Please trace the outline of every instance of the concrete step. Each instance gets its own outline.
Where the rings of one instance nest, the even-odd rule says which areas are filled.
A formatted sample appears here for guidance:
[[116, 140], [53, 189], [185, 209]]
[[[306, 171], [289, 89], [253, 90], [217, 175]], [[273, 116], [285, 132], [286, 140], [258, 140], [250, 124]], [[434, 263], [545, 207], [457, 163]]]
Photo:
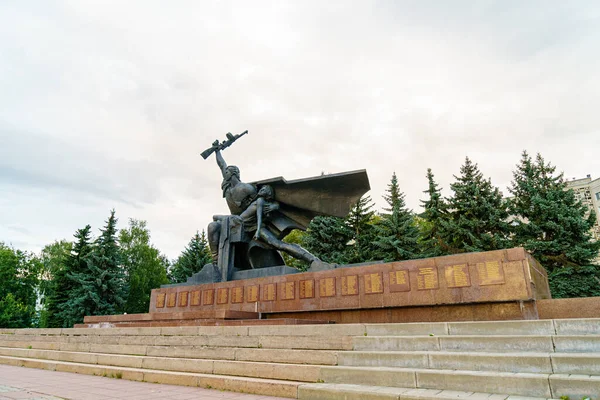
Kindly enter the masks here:
[[187, 358], [177, 358], [121, 355], [97, 353], [68, 352], [45, 350], [21, 349], [14, 349], [0, 348], [0, 355], [10, 357], [78, 363], [107, 366], [160, 370], [175, 372], [182, 372], [238, 376], [270, 379], [300, 381], [305, 382], [317, 382], [320, 378], [320, 367], [316, 365], [285, 364], [269, 362], [257, 362]]
[[137, 349], [134, 354], [138, 354], [142, 346], [192, 346], [225, 347], [268, 348], [291, 349], [346, 350], [352, 350], [352, 338], [348, 336], [255, 336], [233, 335], [221, 336], [217, 335], [195, 336], [166, 336], [162, 335], [152, 336], [134, 336], [130, 335], [118, 336], [89, 335], [71, 336], [60, 335], [56, 336], [8, 335], [0, 337], [0, 346], [9, 347], [26, 347], [30, 345], [36, 348], [57, 349], [56, 344], [61, 349], [68, 349], [68, 344], [73, 351], [87, 351], [98, 346], [126, 346], [132, 349]]
[[461, 391], [430, 389], [407, 388], [345, 384], [320, 383], [318, 384], [307, 384], [299, 386], [298, 393], [298, 399], [303, 400], [362, 400], [366, 399], [375, 400], [450, 400], [454, 399], [467, 400], [559, 400], [557, 399], [548, 399], [545, 397], [528, 397], [467, 391]]
[[[285, 336], [337, 336], [341, 335], [352, 336], [412, 336], [471, 335], [535, 335], [600, 335], [600, 318], [585, 318], [583, 319], [533, 320], [517, 321], [467, 322], [368, 324], [313, 325], [310, 321], [305, 321], [306, 325], [242, 326], [205, 326], [175, 327], [157, 327], [94, 329], [91, 334], [89, 328], [47, 329], [0, 329], [0, 337], [4, 334], [41, 335], [82, 335], [86, 334], [105, 335], [215, 335], [223, 336], [236, 335], [262, 336], [266, 335]], [[88, 317], [89, 321], [102, 317]], [[114, 316], [121, 318], [130, 318], [127, 316]]]
[[105, 376], [121, 379], [167, 384], [200, 387], [270, 396], [274, 396], [290, 398], [297, 398], [298, 386], [302, 383], [284, 380], [266, 379], [195, 373], [177, 372], [158, 370], [98, 365], [93, 365], [82, 363], [0, 356], [0, 364], [43, 369], [92, 375]]
[[353, 351], [349, 352], [338, 352], [338, 365], [345, 366], [390, 367], [482, 371], [538, 373], [587, 374], [600, 376], [600, 353], [567, 354], [553, 353], [533, 353], [529, 352], [517, 353], [443, 352], [445, 351], [431, 352], [416, 351], [412, 352], [366, 352]]
[[461, 351], [474, 352], [478, 351], [485, 352], [544, 352], [600, 352], [600, 335], [556, 336], [496, 336], [490, 335], [466, 336], [431, 336], [425, 337], [403, 336], [366, 336], [353, 338], [354, 350], [364, 351]]
[[509, 395], [529, 396], [546, 398], [563, 396], [572, 393], [583, 393], [582, 395], [595, 395], [600, 392], [600, 376], [583, 375], [519, 373], [480, 371], [462, 371], [427, 369], [375, 367], [338, 367], [321, 367], [321, 379], [326, 383], [339, 383], [395, 387], [491, 393], [501, 393]]

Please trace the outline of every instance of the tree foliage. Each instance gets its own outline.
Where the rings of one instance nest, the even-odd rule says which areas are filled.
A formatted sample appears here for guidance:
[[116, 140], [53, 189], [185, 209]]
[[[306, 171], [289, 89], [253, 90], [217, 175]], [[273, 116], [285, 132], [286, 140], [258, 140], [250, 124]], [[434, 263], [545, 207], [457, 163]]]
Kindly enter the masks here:
[[420, 200], [424, 211], [421, 215], [420, 234], [419, 241], [421, 249], [421, 257], [435, 257], [447, 254], [448, 246], [443, 242], [441, 234], [442, 230], [442, 221], [447, 220], [447, 206], [441, 194], [441, 190], [435, 180], [431, 168], [427, 169], [428, 189], [424, 192], [428, 196], [427, 200]]
[[65, 240], [61, 240], [45, 246], [41, 252], [40, 257], [43, 270], [41, 275], [40, 290], [39, 290], [43, 306], [40, 317], [40, 327], [45, 328], [56, 328], [65, 327], [63, 318], [61, 318], [60, 313], [67, 303], [70, 290], [69, 280], [67, 276], [69, 269], [70, 256], [72, 248], [72, 243]]
[[22, 328], [31, 327], [34, 322], [36, 301], [37, 297], [36, 289], [38, 285], [41, 266], [39, 259], [30, 253], [15, 249], [0, 242], [0, 327], [11, 328]]
[[169, 280], [173, 283], [181, 283], [186, 281], [188, 277], [199, 271], [207, 264], [212, 262], [205, 231], [203, 230], [201, 235], [197, 232], [192, 238], [187, 246], [175, 262], [169, 272]]
[[511, 213], [516, 217], [514, 223], [514, 245], [523, 246], [551, 272], [563, 266], [579, 266], [588, 264], [599, 254], [600, 242], [593, 241], [590, 231], [595, 222], [595, 214], [589, 211], [575, 196], [573, 190], [568, 190], [562, 174], [557, 174], [554, 166], [546, 162], [539, 153], [533, 161], [527, 152], [523, 152], [521, 160], [513, 174], [510, 190], [513, 196], [511, 200]]
[[121, 252], [121, 258], [126, 277], [126, 283], [129, 289], [125, 309], [126, 313], [143, 313], [148, 311], [149, 307], [151, 290], [169, 282], [167, 275], [168, 261], [150, 242], [150, 232], [145, 221], [130, 219], [128, 228], [119, 231], [119, 240]]
[[373, 254], [375, 258], [382, 259], [386, 261], [394, 261], [405, 260], [417, 257], [419, 253], [418, 244], [419, 232], [415, 224], [413, 212], [408, 210], [405, 203], [405, 195], [399, 189], [397, 178], [394, 172], [386, 193], [383, 197], [389, 206], [383, 209], [391, 212], [382, 214], [378, 223], [373, 225], [375, 237], [372, 242], [375, 248]]
[[348, 242], [353, 238], [353, 231], [350, 229], [342, 218], [326, 216], [317, 216], [311, 221], [305, 234], [302, 238], [301, 244], [302, 246], [325, 262], [342, 264], [347, 263], [348, 257]]
[[455, 176], [456, 181], [450, 185], [453, 195], [447, 200], [448, 210], [441, 222], [441, 240], [448, 245], [449, 253], [487, 251], [505, 248], [509, 246], [509, 227], [507, 222], [508, 214], [507, 205], [499, 190], [491, 184], [491, 180], [484, 178], [477, 165], [467, 157], [460, 171], [460, 176]]
[[70, 276], [74, 284], [72, 294], [67, 304], [73, 319], [68, 322], [80, 323], [85, 315], [108, 315], [123, 312], [127, 295], [127, 289], [124, 271], [121, 264], [121, 256], [119, 247], [117, 243], [116, 228], [117, 219], [114, 210], [112, 210], [104, 228], [100, 230], [100, 235], [96, 240], [89, 253], [80, 258], [80, 264], [76, 264], [83, 271], [71, 271]]

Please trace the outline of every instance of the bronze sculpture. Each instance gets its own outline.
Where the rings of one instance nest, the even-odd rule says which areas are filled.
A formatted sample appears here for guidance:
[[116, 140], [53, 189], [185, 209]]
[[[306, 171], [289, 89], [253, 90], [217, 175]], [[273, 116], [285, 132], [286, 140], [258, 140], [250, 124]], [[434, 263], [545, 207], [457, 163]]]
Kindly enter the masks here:
[[222, 142], [214, 141], [211, 147], [202, 153], [204, 160], [214, 153], [223, 177], [222, 192], [232, 215], [215, 215], [209, 225], [207, 234], [212, 257], [213, 281], [231, 281], [234, 271], [255, 270], [286, 265], [278, 251], [284, 251], [293, 257], [306, 261], [310, 266], [310, 270], [330, 269], [335, 267], [322, 262], [315, 256], [298, 245], [286, 243], [281, 240], [293, 229], [305, 230], [313, 217], [317, 215], [330, 215], [344, 217], [353, 205], [369, 188], [368, 179], [364, 170], [298, 180], [288, 182], [282, 177], [251, 183], [241, 182], [239, 167], [226, 164], [221, 152], [249, 131], [237, 135], [227, 134], [227, 140]]

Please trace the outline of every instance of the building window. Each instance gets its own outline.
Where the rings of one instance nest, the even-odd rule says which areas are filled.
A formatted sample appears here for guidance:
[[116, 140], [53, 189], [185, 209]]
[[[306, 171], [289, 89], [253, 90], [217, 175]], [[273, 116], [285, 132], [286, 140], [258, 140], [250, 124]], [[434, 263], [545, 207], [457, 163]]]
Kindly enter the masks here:
[[600, 201], [600, 192], [597, 192], [595, 193], [596, 199]]

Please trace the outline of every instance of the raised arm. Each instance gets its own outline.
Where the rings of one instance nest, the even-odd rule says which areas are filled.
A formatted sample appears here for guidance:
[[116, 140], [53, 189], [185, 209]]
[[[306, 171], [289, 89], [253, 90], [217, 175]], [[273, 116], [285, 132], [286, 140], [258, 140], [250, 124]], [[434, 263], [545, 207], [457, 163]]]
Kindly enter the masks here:
[[227, 167], [227, 165], [221, 154], [221, 152], [218, 148], [215, 152], [217, 163], [217, 164], [221, 170], [223, 176], [225, 179], [225, 171]]

